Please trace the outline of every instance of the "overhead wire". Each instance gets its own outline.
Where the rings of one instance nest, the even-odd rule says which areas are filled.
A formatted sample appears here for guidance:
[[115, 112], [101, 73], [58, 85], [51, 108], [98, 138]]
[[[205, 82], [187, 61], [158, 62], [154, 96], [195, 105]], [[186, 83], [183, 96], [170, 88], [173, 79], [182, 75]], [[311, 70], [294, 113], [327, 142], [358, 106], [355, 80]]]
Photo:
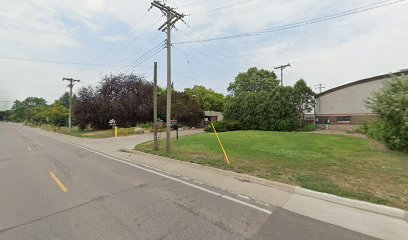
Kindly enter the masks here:
[[177, 7], [178, 8], [182, 8], [189, 7], [202, 4], [207, 2], [211, 0], [200, 0], [202, 1], [198, 1], [191, 3], [187, 4]]
[[143, 59], [140, 60], [129, 68], [124, 72], [127, 73], [133, 71], [133, 69], [139, 66], [139, 65], [144, 63], [151, 59], [161, 52], [161, 51], [166, 48], [165, 47], [161, 48], [157, 50], [151, 54], [150, 54]]
[[32, 58], [21, 58], [5, 56], [0, 56], [0, 59], [10, 60], [17, 61], [27, 61], [31, 62], [50, 63], [62, 64], [75, 65], [94, 66], [108, 66], [110, 67], [117, 66], [119, 65], [106, 64], [90, 63], [78, 62], [74, 62], [55, 60], [36, 59]]
[[[116, 54], [118, 57], [119, 53], [120, 53], [127, 49], [138, 39], [149, 30], [153, 27], [159, 22], [160, 22], [162, 18], [159, 19], [150, 25], [139, 34], [133, 38], [133, 39], [120, 49], [121, 50], [116, 51]], [[108, 60], [103, 63], [105, 63], [110, 60], [108, 58]]]
[[110, 51], [120, 42], [130, 33], [134, 30], [139, 22], [146, 16], [150, 9], [150, 8], [144, 12], [132, 25], [124, 34], [122, 34], [120, 38], [114, 42], [110, 44], [110, 46], [103, 51], [102, 52], [99, 56], [95, 58], [92, 62], [99, 60], [102, 57], [107, 53]]
[[188, 56], [185, 48], [183, 46], [184, 53], [186, 60], [187, 63], [189, 67], [190, 71], [191, 74], [193, 79], [196, 80], [194, 72], [190, 62], [190, 60]]
[[200, 43], [207, 42], [237, 38], [250, 37], [256, 36], [267, 33], [274, 32], [296, 28], [302, 27], [304, 26], [322, 22], [355, 14], [372, 10], [387, 6], [392, 5], [406, 1], [404, 0], [398, 0], [396, 1], [383, 1], [372, 4], [362, 7], [352, 9], [326, 16], [308, 20], [289, 24], [274, 27], [266, 28], [262, 30], [251, 32], [230, 35], [218, 37], [188, 41], [176, 42], [173, 44], [183, 44]]
[[201, 14], [210, 13], [222, 10], [228, 8], [234, 7], [251, 2], [255, 1], [257, 0], [247, 0], [239, 2], [224, 6], [204, 11], [194, 12], [190, 14], [193, 15], [197, 15]]
[[[248, 62], [252, 62], [256, 66], [260, 64], [250, 59], [242, 59], [242, 56], [239, 55], [234, 52], [233, 52], [236, 57], [233, 57], [229, 56], [225, 53], [227, 50], [225, 46], [222, 46], [217, 43], [219, 42], [212, 42], [215, 44], [219, 47], [222, 48], [222, 52], [215, 49], [211, 47], [207, 44], [199, 43], [194, 45], [198, 45], [202, 47], [202, 48], [206, 48], [210, 50], [216, 54], [224, 58], [225, 59], [217, 58], [222, 61], [224, 61], [225, 60], [230, 62], [234, 62], [242, 66], [246, 64]], [[186, 33], [183, 31], [180, 30], [178, 31], [189, 37], [193, 36]], [[202, 36], [202, 34], [198, 32], [191, 32], [201, 36]], [[189, 29], [190, 29], [193, 31], [191, 26], [189, 25], [187, 25]], [[208, 54], [205, 55], [209, 56]]]
[[165, 40], [162, 41], [151, 49], [146, 52], [140, 56], [135, 59], [125, 66], [120, 70], [118, 71], [124, 71], [126, 72], [130, 69], [141, 64], [156, 55], [162, 50], [165, 48]]

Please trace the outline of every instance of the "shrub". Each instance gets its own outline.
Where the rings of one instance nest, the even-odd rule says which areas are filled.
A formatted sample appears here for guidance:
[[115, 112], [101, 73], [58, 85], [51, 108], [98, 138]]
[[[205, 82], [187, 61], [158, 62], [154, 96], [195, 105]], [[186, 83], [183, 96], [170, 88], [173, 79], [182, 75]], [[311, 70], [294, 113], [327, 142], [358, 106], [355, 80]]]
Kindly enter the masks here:
[[302, 131], [306, 132], [310, 132], [315, 130], [315, 126], [312, 124], [306, 124], [308, 125], [304, 125], [302, 129]]
[[147, 129], [153, 128], [153, 124], [152, 122], [149, 122], [145, 123], [138, 124], [134, 127], [140, 128]]
[[395, 77], [384, 86], [384, 88], [379, 91], [374, 93], [372, 98], [367, 101], [367, 106], [372, 109], [377, 116], [375, 123], [368, 125], [366, 130], [368, 135], [385, 143], [390, 149], [408, 152], [408, 80], [408, 76], [404, 76], [400, 77]]
[[[214, 123], [213, 124], [217, 132], [238, 131], [237, 130], [242, 130], [242, 126], [240, 122], [239, 121], [229, 120], [225, 120], [223, 121], [222, 121]], [[213, 129], [210, 123], [209, 125], [206, 129], [205, 127], [205, 131], [209, 132], [213, 132]]]
[[235, 96], [228, 96], [226, 104], [224, 114], [226, 120], [234, 120], [239, 121], [242, 125], [243, 129], [269, 131], [294, 131], [300, 129], [300, 117], [298, 113], [298, 104], [293, 92], [293, 88], [289, 87], [282, 87], [278, 86], [269, 92], [263, 91], [254, 93], [250, 92], [241, 93]]

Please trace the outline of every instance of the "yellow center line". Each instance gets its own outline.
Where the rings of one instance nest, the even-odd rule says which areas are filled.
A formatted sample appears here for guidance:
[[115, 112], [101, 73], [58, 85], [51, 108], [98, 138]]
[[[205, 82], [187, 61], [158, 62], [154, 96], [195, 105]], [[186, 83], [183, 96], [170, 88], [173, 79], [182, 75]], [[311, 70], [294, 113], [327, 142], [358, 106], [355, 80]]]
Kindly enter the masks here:
[[28, 146], [27, 145], [27, 150], [30, 151], [32, 151], [32, 148]]
[[53, 172], [49, 172], [50, 175], [56, 183], [61, 189], [63, 192], [67, 192], [68, 190], [56, 176]]

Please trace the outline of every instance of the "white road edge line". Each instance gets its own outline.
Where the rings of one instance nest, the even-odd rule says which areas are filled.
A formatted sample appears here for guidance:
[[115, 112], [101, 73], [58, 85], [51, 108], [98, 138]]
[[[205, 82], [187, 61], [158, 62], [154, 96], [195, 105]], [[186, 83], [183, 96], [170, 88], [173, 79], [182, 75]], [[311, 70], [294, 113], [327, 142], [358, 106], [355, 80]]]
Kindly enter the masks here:
[[250, 198], [249, 197], [244, 195], [238, 194], [239, 197], [249, 200]]
[[[246, 206], [257, 210], [267, 214], [270, 215], [273, 213], [269, 210], [240, 200], [229, 196], [227, 196], [205, 188], [200, 186], [195, 185], [177, 178], [169, 176], [165, 174], [148, 169], [139, 165], [139, 164], [140, 163], [136, 164], [131, 163], [126, 160], [120, 160], [123, 158], [118, 157], [114, 157], [88, 148], [71, 142], [52, 137], [52, 136], [40, 133], [41, 134], [54, 139], [77, 147], [94, 153], [103, 156], [112, 160], [126, 164], [140, 169], [160, 176], [167, 178], [172, 180], [203, 191], [209, 193], [213, 195], [218, 196], [223, 198]], [[151, 168], [152, 167], [147, 166], [147, 167]]]

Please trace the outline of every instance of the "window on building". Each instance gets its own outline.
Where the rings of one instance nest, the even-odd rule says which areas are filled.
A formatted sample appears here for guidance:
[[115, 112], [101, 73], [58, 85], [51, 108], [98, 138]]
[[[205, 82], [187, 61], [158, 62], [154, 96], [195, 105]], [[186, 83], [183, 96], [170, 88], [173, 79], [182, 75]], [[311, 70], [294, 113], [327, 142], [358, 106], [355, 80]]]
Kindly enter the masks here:
[[325, 116], [317, 116], [316, 119], [316, 124], [329, 124], [329, 117]]
[[350, 116], [336, 116], [336, 122], [350, 122], [351, 120], [350, 121]]

